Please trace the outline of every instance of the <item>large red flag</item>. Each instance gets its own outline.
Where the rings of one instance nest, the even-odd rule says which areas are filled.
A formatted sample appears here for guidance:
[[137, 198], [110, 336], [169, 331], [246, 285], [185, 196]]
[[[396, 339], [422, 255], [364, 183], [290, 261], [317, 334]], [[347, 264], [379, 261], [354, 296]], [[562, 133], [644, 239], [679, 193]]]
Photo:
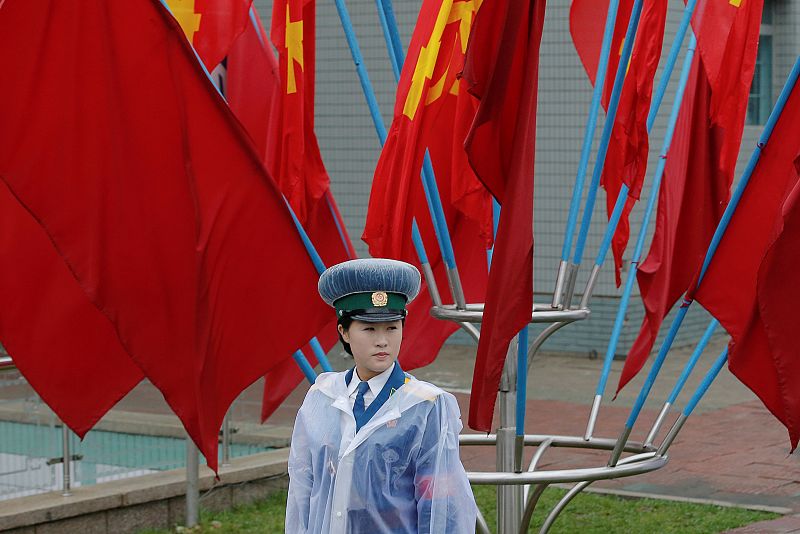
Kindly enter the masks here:
[[[0, 338], [18, 368], [33, 388], [62, 421], [81, 437], [123, 396], [141, 380], [143, 374], [124, 350], [110, 321], [86, 296], [44, 231], [2, 183], [0, 187], [0, 300], [3, 304], [0, 320]], [[0, 177], [5, 177], [13, 170], [0, 162]], [[6, 117], [0, 109], [0, 118]]]
[[86, 0], [71, 3], [6, 0], [0, 18], [0, 58], [5, 67], [19, 75], [14, 84], [0, 85], [0, 166], [5, 184], [46, 233], [90, 301], [109, 318], [123, 347], [163, 394], [205, 456], [210, 467], [216, 468], [218, 432], [230, 403], [246, 387], [315, 334], [328, 319], [330, 312], [316, 294], [317, 274], [307, 256], [282, 197], [269, 178], [243, 129], [210, 83], [177, 25], [158, 1], [125, 3]]
[[[604, 21], [606, 20], [609, 7], [609, 0], [573, 0], [570, 8], [569, 21], [570, 33], [577, 53], [593, 86], [597, 75], [604, 31]], [[615, 76], [621, 56], [628, 24], [633, 8], [634, 0], [619, 0], [619, 3], [610, 50], [601, 103], [607, 110], [613, 88]]]
[[[457, 78], [463, 67], [465, 49], [474, 16], [482, 3], [477, 0], [448, 1], [425, 0], [420, 10], [398, 86], [393, 121], [375, 171], [363, 239], [373, 256], [401, 259], [419, 266], [419, 261], [412, 245], [412, 221], [416, 219], [439, 289], [448, 287], [445, 268], [437, 243], [420, 176], [425, 151], [429, 149], [437, 185], [467, 300], [478, 303], [484, 299], [487, 275], [486, 247], [491, 243], [491, 200], [469, 165], [462, 145], [468, 127], [463, 121], [474, 116], [475, 100], [463, 91], [463, 83]], [[410, 306], [400, 360], [404, 368], [411, 369], [426, 365], [434, 359], [445, 340], [458, 328], [456, 324], [433, 319], [428, 313], [432, 304], [428, 293], [424, 290]], [[448, 294], [442, 290], [444, 303], [453, 302]]]
[[165, 0], [171, 12], [182, 28], [187, 38], [192, 44], [208, 70], [213, 70], [225, 57], [231, 45], [245, 28], [248, 23], [248, 13], [252, 0]]
[[622, 257], [628, 242], [630, 233], [629, 215], [635, 203], [639, 198], [646, 171], [649, 148], [649, 137], [647, 129], [647, 119], [650, 109], [654, 80], [661, 53], [667, 10], [667, 0], [645, 0], [636, 39], [632, 53], [630, 64], [625, 80], [603, 170], [601, 182], [606, 192], [607, 213], [610, 218], [623, 183], [629, 187], [628, 198], [612, 242], [617, 287], [621, 284]]
[[314, 128], [315, 46], [315, 0], [277, 0], [273, 5], [271, 35], [272, 42], [278, 51], [280, 78], [280, 116], [272, 123], [279, 128], [280, 136], [273, 154], [266, 156], [270, 171], [301, 223], [305, 223], [312, 208], [329, 188], [330, 181], [321, 159]]
[[545, 14], [545, 0], [516, 3], [507, 0], [487, 3], [478, 14], [468, 47], [464, 75], [472, 94], [481, 101], [465, 147], [477, 175], [503, 206], [494, 252], [473, 380], [469, 414], [469, 426], [477, 430], [490, 431], [499, 381], [510, 340], [530, 322], [533, 305], [533, 192], [537, 98], [538, 92], [539, 50]]
[[761, 20], [764, 0], [730, 0], [726, 1], [707, 1], [702, 3], [692, 22], [698, 41], [697, 48], [702, 58], [711, 87], [710, 118], [726, 132], [722, 150], [721, 168], [734, 172], [746, 113], [749, 93], [755, 67]]
[[[704, 2], [704, 8], [693, 21], [698, 43], [700, 69], [695, 67], [695, 83], [707, 86], [705, 101], [697, 109], [691, 149], [696, 155], [690, 157], [691, 167], [684, 170], [682, 176], [666, 171], [660, 194], [656, 230], [648, 257], [639, 269], [637, 276], [645, 307], [646, 316], [639, 334], [628, 355], [618, 389], [622, 388], [643, 366], [655, 340], [662, 321], [674, 303], [689, 286], [699, 270], [707, 245], [727, 201], [743, 132], [750, 83], [753, 77], [763, 0], [739, 0], [728, 2]], [[711, 153], [699, 153], [697, 147], [706, 143], [695, 136], [713, 137]], [[668, 171], [675, 153], [674, 146], [681, 134], [677, 131], [667, 163]], [[696, 86], [695, 99], [701, 96], [700, 86]], [[680, 114], [687, 116], [685, 104]], [[710, 181], [704, 184], [695, 183], [704, 180]], [[691, 171], [691, 179], [684, 175]]]
[[771, 412], [789, 429], [793, 450], [797, 445], [800, 434], [800, 367], [797, 356], [796, 323], [792, 297], [800, 296], [800, 285], [796, 280], [797, 263], [800, 259], [800, 209], [797, 198], [800, 190], [797, 162], [800, 155], [800, 136], [797, 132], [797, 125], [800, 120], [800, 83], [794, 89], [762, 153], [704, 278], [694, 296], [723, 326], [731, 336], [729, 359], [731, 371], [758, 395]]
[[[256, 13], [253, 20], [233, 45], [227, 59], [227, 99], [232, 110], [245, 127], [253, 140], [267, 168], [277, 171], [279, 166], [276, 156], [279, 152], [276, 148], [282, 139], [281, 84], [277, 62]], [[355, 257], [355, 253], [332, 194], [329, 188], [323, 196], [315, 201], [306, 219], [304, 227], [325, 265], [329, 266]], [[266, 376], [261, 418], [265, 421], [305, 377], [292, 358], [288, 358]], [[335, 327], [335, 315], [331, 314], [331, 321], [316, 335], [324, 352], [328, 352], [338, 339]], [[307, 345], [302, 350], [313, 366], [317, 364], [312, 348]], [[313, 76], [305, 76], [301, 79], [307, 84], [313, 82]], [[313, 92], [314, 86], [304, 86], [301, 90]], [[313, 70], [314, 66], [306, 62], [304, 68], [308, 71]], [[313, 108], [305, 108], [306, 113], [313, 113]], [[305, 155], [300, 153], [295, 156], [301, 160]], [[313, 46], [313, 41], [307, 41], [305, 46]], [[316, 179], [316, 175], [305, 178]]]
[[671, 146], [668, 152], [664, 175], [660, 188], [655, 232], [648, 256], [638, 269], [637, 277], [645, 309], [645, 316], [639, 333], [626, 359], [618, 387], [620, 390], [642, 368], [653, 346], [662, 322], [671, 308], [689, 286], [701, 265], [713, 233], [728, 201], [732, 173], [720, 169], [721, 154], [725, 132], [711, 124], [709, 117], [711, 91], [700, 56], [695, 56]]

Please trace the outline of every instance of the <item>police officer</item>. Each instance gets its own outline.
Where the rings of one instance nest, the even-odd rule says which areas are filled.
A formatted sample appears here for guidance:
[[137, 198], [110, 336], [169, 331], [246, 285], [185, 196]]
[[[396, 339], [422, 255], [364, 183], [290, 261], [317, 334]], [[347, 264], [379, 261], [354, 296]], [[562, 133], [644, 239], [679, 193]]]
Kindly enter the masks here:
[[352, 355], [356, 366], [342, 373], [322, 373], [307, 394], [295, 421], [288, 467], [290, 479], [285, 533], [442, 534], [474, 532], [477, 508], [459, 456], [458, 435], [462, 427], [458, 405], [452, 395], [431, 384], [417, 380], [403, 371], [396, 360], [401, 346], [406, 306], [419, 292], [420, 276], [416, 268], [404, 262], [382, 259], [358, 259], [335, 265], [323, 273], [318, 285], [322, 298], [336, 309], [338, 331], [345, 350]]

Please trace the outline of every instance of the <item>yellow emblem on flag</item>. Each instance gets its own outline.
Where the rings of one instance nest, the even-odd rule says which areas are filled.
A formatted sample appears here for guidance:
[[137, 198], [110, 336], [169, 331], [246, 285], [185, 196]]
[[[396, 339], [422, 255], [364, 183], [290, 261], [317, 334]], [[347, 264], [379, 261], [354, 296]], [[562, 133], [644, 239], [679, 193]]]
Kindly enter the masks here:
[[740, 7], [743, 0], [729, 0], [730, 5], [732, 5], [735, 7]]
[[195, 0], [166, 0], [167, 5], [172, 14], [183, 30], [188, 40], [192, 42], [195, 33], [199, 30], [200, 22], [202, 15], [195, 12]]
[[300, 66], [301, 70], [304, 68], [303, 41], [303, 23], [302, 19], [297, 21], [290, 21], [290, 13], [289, 6], [287, 3], [286, 12], [285, 44], [288, 53], [287, 68], [287, 94], [292, 94], [297, 92], [296, 80], [294, 66], [295, 61]]

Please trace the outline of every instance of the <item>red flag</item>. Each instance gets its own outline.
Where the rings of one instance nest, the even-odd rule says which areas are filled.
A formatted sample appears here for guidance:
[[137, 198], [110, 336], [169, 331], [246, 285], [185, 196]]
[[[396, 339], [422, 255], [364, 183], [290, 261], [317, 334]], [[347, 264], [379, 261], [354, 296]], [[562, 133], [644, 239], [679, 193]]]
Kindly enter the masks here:
[[800, 258], [800, 208], [798, 204], [800, 177], [796, 163], [800, 157], [800, 137], [797, 133], [797, 125], [800, 120], [800, 83], [794, 89], [763, 151], [704, 278], [694, 297], [718, 320], [731, 336], [729, 351], [730, 370], [757, 394], [768, 408], [789, 430], [793, 449], [797, 446], [800, 435], [800, 367], [797, 356], [796, 323], [792, 297], [800, 295], [796, 281], [797, 262]]
[[645, 0], [628, 72], [624, 84], [603, 170], [601, 182], [606, 191], [607, 214], [610, 218], [623, 183], [629, 187], [628, 198], [612, 242], [612, 247], [615, 264], [615, 274], [617, 286], [621, 284], [622, 257], [628, 242], [630, 233], [629, 215], [635, 203], [639, 198], [646, 171], [649, 148], [649, 138], [647, 128], [647, 118], [650, 110], [654, 79], [660, 58], [667, 12], [667, 0]]
[[16, 83], [0, 85], [0, 167], [5, 184], [44, 230], [90, 301], [110, 319], [124, 348], [163, 394], [205, 456], [209, 466], [216, 469], [218, 430], [231, 401], [246, 387], [318, 331], [331, 313], [316, 295], [317, 274], [307, 256], [282, 197], [265, 171], [244, 131], [210, 83], [176, 24], [157, 0], [132, 4], [94, 0], [67, 3], [6, 0], [0, 19], [0, 58], [8, 70], [19, 74]]
[[[570, 31], [574, 46], [592, 84], [595, 84], [603, 38], [605, 21], [607, 17], [609, 5], [609, 0], [573, 0], [570, 9], [569, 21]], [[607, 110], [621, 56], [628, 24], [633, 8], [634, 0], [620, 0], [615, 23], [601, 103]]]
[[731, 173], [735, 167], [745, 119], [750, 88], [755, 67], [761, 20], [764, 0], [729, 0], [725, 1], [707, 1], [702, 3], [692, 22], [698, 41], [698, 50], [703, 60], [711, 89], [710, 114], [711, 121], [725, 130], [720, 166]]
[[330, 181], [323, 165], [314, 131], [315, 43], [315, 0], [280, 0], [273, 4], [271, 39], [278, 51], [281, 86], [280, 95], [280, 115], [278, 124], [281, 136], [277, 143], [276, 152], [266, 157], [271, 173], [301, 222], [305, 223], [313, 206], [328, 190]]
[[[280, 162], [276, 157], [279, 153], [278, 147], [282, 139], [281, 83], [276, 60], [257, 15], [233, 45], [227, 60], [227, 95], [230, 107], [245, 127], [253, 140], [266, 167], [278, 172]], [[325, 265], [332, 265], [356, 257], [353, 247], [331, 192], [328, 188], [323, 196], [311, 205], [304, 227]], [[276, 368], [265, 376], [265, 386], [262, 407], [262, 420], [266, 420], [305, 377], [292, 358], [287, 358]], [[328, 352], [338, 340], [335, 324], [335, 316], [330, 314], [331, 320], [316, 335], [324, 351]], [[307, 344], [302, 350], [313, 366], [317, 363], [312, 349]], [[313, 83], [313, 76], [304, 76], [304, 83]], [[314, 66], [306, 61], [305, 69], [312, 71]], [[314, 86], [301, 88], [313, 94]], [[313, 146], [317, 147], [313, 130], [309, 135], [314, 136]], [[298, 153], [295, 158], [302, 159], [304, 153]], [[304, 110], [313, 114], [313, 107]], [[293, 143], [288, 148], [298, 148]]]
[[279, 122], [281, 100], [279, 70], [276, 58], [259, 18], [256, 13], [255, 23], [248, 23], [242, 33], [231, 46], [226, 63], [226, 90], [225, 95], [232, 111], [241, 122], [253, 140], [259, 155], [272, 176], [278, 168], [273, 156], [277, 153], [280, 140]]
[[499, 1], [486, 4], [478, 14], [468, 48], [464, 77], [480, 104], [465, 147], [477, 175], [504, 207], [497, 234], [473, 379], [468, 426], [477, 430], [490, 431], [497, 391], [505, 357], [511, 338], [530, 322], [533, 305], [533, 233], [532, 222], [536, 116], [538, 89], [539, 52], [545, 13], [545, 2], [541, 0], [518, 3]]
[[[468, 127], [463, 121], [474, 117], [475, 101], [463, 89], [463, 83], [457, 78], [463, 67], [465, 49], [474, 15], [482, 3], [477, 0], [447, 1], [425, 0], [420, 10], [398, 86], [393, 121], [375, 172], [363, 238], [373, 256], [394, 258], [420, 265], [412, 243], [412, 221], [416, 219], [439, 289], [448, 287], [445, 267], [440, 253], [420, 176], [425, 151], [429, 150], [443, 209], [467, 300], [477, 302], [483, 301], [487, 276], [486, 248], [491, 242], [491, 199], [473, 173], [462, 145]], [[458, 328], [456, 324], [433, 319], [428, 313], [432, 303], [425, 290], [410, 306], [400, 360], [405, 370], [420, 367], [433, 361], [445, 340]], [[441, 292], [444, 303], [452, 302], [446, 291]]]
[[[140, 381], [143, 375], [122, 347], [109, 320], [86, 296], [43, 230], [9, 191], [4, 182], [0, 187], [0, 301], [4, 302], [0, 320], [0, 338], [18, 368], [33, 388], [62, 421], [81, 437], [121, 398]], [[0, 176], [5, 177], [11, 170], [0, 164]]]
[[[681, 134], [677, 132], [670, 153], [659, 202], [656, 230], [648, 257], [639, 269], [637, 276], [646, 312], [642, 328], [627, 358], [618, 389], [622, 388], [642, 367], [651, 349], [662, 321], [674, 303], [689, 286], [700, 268], [707, 245], [726, 204], [742, 137], [750, 84], [753, 76], [763, 0], [737, 0], [728, 2], [705, 2], [705, 7], [693, 21], [698, 43], [700, 70], [695, 65], [695, 98], [703, 98], [701, 92], [707, 93], [701, 107], [696, 101], [697, 114], [691, 149], [697, 156], [690, 156], [692, 177], [687, 179], [684, 174], [677, 175], [670, 171], [672, 153], [685, 154], [687, 149], [676, 151], [674, 146]], [[712, 139], [711, 154], [698, 152], [698, 147], [704, 145], [699, 136]], [[701, 85], [708, 86], [704, 91], [699, 90]]]
[[668, 152], [666, 166], [660, 189], [655, 232], [648, 256], [638, 269], [637, 277], [645, 309], [645, 316], [639, 334], [626, 359], [618, 387], [618, 392], [642, 368], [654, 344], [661, 324], [671, 308], [690, 285], [701, 265], [713, 233], [728, 201], [732, 173], [719, 168], [725, 133], [717, 126], [711, 125], [709, 118], [711, 91], [701, 58], [695, 56], [671, 146]]
[[225, 58], [231, 45], [245, 28], [248, 23], [248, 13], [253, 0], [165, 0], [173, 16], [178, 22], [207, 69], [212, 70]]

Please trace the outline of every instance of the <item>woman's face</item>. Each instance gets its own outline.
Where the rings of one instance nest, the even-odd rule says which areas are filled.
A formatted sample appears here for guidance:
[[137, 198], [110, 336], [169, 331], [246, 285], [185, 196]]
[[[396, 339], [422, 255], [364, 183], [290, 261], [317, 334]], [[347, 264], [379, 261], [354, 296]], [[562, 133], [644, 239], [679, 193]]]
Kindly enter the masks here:
[[401, 320], [386, 322], [371, 323], [354, 320], [346, 331], [341, 325], [337, 326], [344, 341], [349, 344], [354, 358], [359, 377], [363, 380], [368, 380], [389, 368], [394, 362], [398, 356], [402, 340], [402, 330], [403, 326]]

